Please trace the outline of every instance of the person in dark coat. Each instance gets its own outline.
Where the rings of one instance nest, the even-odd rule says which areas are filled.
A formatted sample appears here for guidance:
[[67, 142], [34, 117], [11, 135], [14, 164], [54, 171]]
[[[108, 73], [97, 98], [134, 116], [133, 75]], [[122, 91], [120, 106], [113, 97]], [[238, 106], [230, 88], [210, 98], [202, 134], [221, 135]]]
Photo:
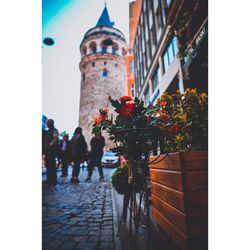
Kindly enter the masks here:
[[54, 126], [54, 121], [51, 119], [47, 119], [47, 124], [48, 130], [43, 132], [42, 150], [45, 157], [45, 161], [47, 172], [47, 184], [55, 184], [57, 183], [56, 164], [56, 156], [59, 138], [59, 134], [57, 129]]
[[71, 181], [73, 183], [78, 183], [80, 182], [78, 178], [80, 171], [80, 165], [82, 161], [82, 160], [86, 158], [87, 150], [87, 144], [84, 137], [82, 133], [82, 129], [79, 127], [78, 126], [75, 130], [73, 137], [71, 139], [71, 155], [73, 162], [73, 169]]
[[101, 161], [103, 154], [103, 149], [105, 145], [105, 140], [103, 136], [101, 135], [95, 134], [95, 136], [91, 139], [90, 146], [91, 144], [90, 161], [88, 171], [88, 175], [86, 179], [86, 181], [91, 180], [92, 175], [94, 167], [96, 166], [98, 167], [99, 175], [99, 179], [102, 180], [104, 179], [102, 166], [101, 165]]
[[70, 159], [71, 149], [71, 141], [70, 143], [68, 134], [66, 134], [63, 136], [63, 140], [60, 143], [60, 157], [62, 164], [62, 173], [61, 177], [65, 177], [68, 176], [68, 167]]

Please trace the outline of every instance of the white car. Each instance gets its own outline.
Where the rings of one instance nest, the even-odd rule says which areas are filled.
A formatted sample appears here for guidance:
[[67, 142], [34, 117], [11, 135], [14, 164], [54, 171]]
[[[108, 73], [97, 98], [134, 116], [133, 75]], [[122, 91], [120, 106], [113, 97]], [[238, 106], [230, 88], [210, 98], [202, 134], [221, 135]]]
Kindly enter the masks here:
[[111, 151], [106, 151], [108, 152], [105, 152], [102, 158], [101, 163], [103, 167], [118, 167], [120, 165], [120, 161], [119, 156], [115, 155], [117, 154]]

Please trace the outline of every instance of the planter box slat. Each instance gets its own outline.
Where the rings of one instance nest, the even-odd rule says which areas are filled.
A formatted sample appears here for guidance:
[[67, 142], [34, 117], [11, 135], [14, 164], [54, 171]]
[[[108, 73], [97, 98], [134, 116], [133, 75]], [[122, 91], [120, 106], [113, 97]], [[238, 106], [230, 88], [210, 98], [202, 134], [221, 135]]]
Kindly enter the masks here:
[[190, 215], [193, 215], [199, 213], [207, 213], [208, 211], [208, 194], [207, 189], [206, 191], [202, 191], [190, 192], [188, 194], [188, 198], [190, 211]]
[[[150, 173], [152, 200], [152, 210], [155, 221], [172, 240], [174, 245], [178, 245], [180, 250], [204, 250], [208, 248], [207, 244], [208, 240], [208, 217], [207, 213], [208, 209], [208, 153], [205, 151], [196, 151], [198, 152], [173, 153], [166, 157], [163, 154], [158, 160], [165, 158], [161, 162], [150, 165]], [[152, 157], [151, 156], [150, 161], [156, 158]]]
[[206, 214], [195, 214], [197, 215], [190, 216], [190, 227], [192, 234], [196, 234], [204, 232], [208, 232], [208, 215]]
[[192, 170], [198, 169], [200, 170], [204, 169], [207, 170], [208, 166], [208, 152], [200, 151], [192, 151], [188, 152], [185, 152], [183, 155], [185, 163], [185, 168], [187, 171]]
[[[179, 210], [183, 212], [184, 212], [184, 207], [183, 192], [170, 188], [156, 182], [152, 181], [151, 184], [151, 193], [161, 197], [163, 200], [167, 202], [174, 207]], [[197, 206], [200, 204], [196, 205], [195, 200], [194, 200], [193, 204]]]
[[199, 171], [188, 171], [186, 172], [187, 186], [187, 191], [192, 191], [207, 190], [208, 188], [208, 179], [207, 170], [203, 170]]
[[150, 174], [150, 176], [151, 180], [161, 184], [167, 184], [166, 186], [174, 188], [180, 191], [184, 190], [183, 189], [182, 182], [182, 177], [180, 172], [174, 171], [163, 170], [151, 169]]
[[170, 237], [170, 238], [174, 240], [175, 244], [184, 250], [187, 250], [187, 236], [184, 234], [179, 230], [170, 222], [166, 219], [166, 217], [161, 214], [157, 209], [153, 208], [152, 209], [152, 213], [154, 217], [158, 223]]
[[151, 197], [152, 201], [152, 206], [162, 213], [162, 215], [166, 217], [166, 219], [172, 223], [174, 225], [181, 231], [184, 233], [186, 233], [186, 222], [185, 215], [178, 210], [171, 206], [169, 204], [158, 197], [155, 195], [153, 193]]
[[150, 161], [157, 160], [154, 162], [158, 162], [155, 164], [153, 163], [150, 165], [152, 169], [155, 168], [159, 169], [172, 170], [180, 170], [181, 168], [180, 159], [179, 155], [177, 155], [174, 153], [170, 153], [166, 158], [165, 155], [162, 155], [158, 158], [155, 156], [150, 157]]

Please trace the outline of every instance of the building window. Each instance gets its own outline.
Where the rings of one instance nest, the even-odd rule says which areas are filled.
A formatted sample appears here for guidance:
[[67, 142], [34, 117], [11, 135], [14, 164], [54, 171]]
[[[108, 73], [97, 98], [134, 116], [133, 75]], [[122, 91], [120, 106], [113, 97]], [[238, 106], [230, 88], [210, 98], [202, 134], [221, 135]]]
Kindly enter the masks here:
[[92, 66], [95, 67], [95, 62], [92, 62]]
[[160, 9], [158, 6], [156, 13], [156, 30], [158, 31], [162, 26], [162, 21], [161, 16]]
[[87, 47], [85, 45], [82, 50], [83, 55], [86, 55], [87, 53]]
[[112, 47], [112, 54], [116, 54], [116, 48]]
[[166, 1], [168, 8], [171, 4], [172, 0], [166, 0]]
[[106, 46], [102, 46], [102, 51], [103, 55], [105, 53], [107, 53], [107, 47]]
[[131, 97], [135, 97], [135, 95], [134, 84], [131, 84]]
[[106, 63], [108, 62], [104, 61], [104, 65], [108, 64]]
[[85, 81], [85, 73], [83, 73], [82, 76], [82, 81]]
[[163, 66], [164, 72], [162, 73], [165, 73], [169, 67], [169, 66], [172, 62], [175, 56], [177, 56], [178, 52], [178, 42], [176, 37], [174, 36], [170, 43], [165, 50], [162, 56], [163, 62]]
[[95, 41], [92, 41], [89, 46], [93, 54], [96, 54], [97, 52], [97, 46]]
[[146, 94], [144, 94], [145, 100], [145, 104], [148, 105], [150, 100], [150, 95], [149, 86], [147, 86], [147, 87], [144, 93]]
[[174, 36], [172, 42], [173, 49], [175, 57], [177, 55], [179, 50], [178, 49], [178, 41], [176, 36]]
[[134, 71], [134, 64], [133, 60], [130, 60], [130, 73], [132, 74]]
[[108, 71], [109, 70], [105, 69], [103, 71], [103, 75], [102, 73], [103, 77], [107, 77], [108, 75]]
[[155, 91], [155, 90], [158, 86], [160, 79], [160, 72], [159, 67], [158, 65], [152, 77], [153, 87], [153, 91]]
[[156, 39], [155, 30], [153, 26], [150, 30], [151, 43], [152, 45], [156, 45]]

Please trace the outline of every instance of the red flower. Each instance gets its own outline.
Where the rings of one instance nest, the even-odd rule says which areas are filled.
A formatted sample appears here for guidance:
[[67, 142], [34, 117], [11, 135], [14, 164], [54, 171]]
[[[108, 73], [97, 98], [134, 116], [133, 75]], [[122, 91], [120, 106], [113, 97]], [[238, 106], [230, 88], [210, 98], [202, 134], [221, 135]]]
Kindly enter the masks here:
[[100, 117], [96, 117], [94, 121], [94, 125], [100, 124], [100, 121], [101, 123]]
[[102, 114], [99, 116], [100, 121], [102, 121], [106, 119], [106, 115]]
[[161, 107], [165, 107], [166, 106], [166, 102], [162, 101], [161, 100], [160, 105]]
[[174, 133], [178, 133], [180, 130], [180, 128], [178, 124], [177, 123], [173, 124], [170, 128], [170, 131]]
[[164, 120], [168, 120], [170, 118], [168, 114], [166, 113], [164, 113], [159, 117]]
[[120, 114], [123, 116], [132, 116], [132, 112], [133, 113], [135, 109], [135, 105], [132, 103], [126, 102], [120, 109]]
[[128, 96], [123, 96], [119, 98], [120, 101], [124, 101], [127, 102], [128, 101], [132, 101], [132, 98]]

